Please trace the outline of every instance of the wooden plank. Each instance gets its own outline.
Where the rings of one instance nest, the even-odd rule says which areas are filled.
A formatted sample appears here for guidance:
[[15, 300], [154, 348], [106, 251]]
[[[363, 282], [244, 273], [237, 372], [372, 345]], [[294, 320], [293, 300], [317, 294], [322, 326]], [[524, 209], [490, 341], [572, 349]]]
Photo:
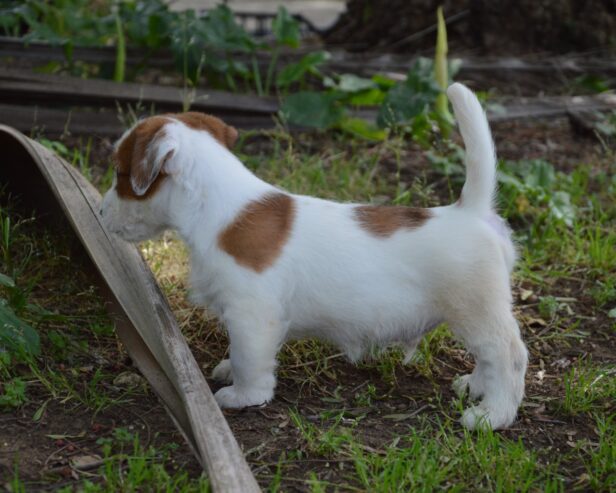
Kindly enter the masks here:
[[[97, 137], [119, 137], [125, 129], [118, 117], [116, 110], [107, 109], [100, 111], [86, 108], [70, 107], [63, 109], [40, 106], [5, 104], [0, 103], [0, 113], [2, 122], [27, 134], [36, 131], [48, 137], [57, 137], [64, 134], [87, 135]], [[216, 111], [215, 115], [221, 117], [229, 124], [241, 129], [266, 129], [274, 127], [274, 121], [271, 115], [243, 115], [238, 113], [227, 115]]]
[[[4, 104], [0, 102], [0, 113], [4, 122], [27, 134], [35, 130], [47, 136], [55, 137], [66, 133], [104, 137], [118, 137], [125, 128], [118, 118], [116, 108], [105, 108], [98, 110], [72, 106], [63, 108], [28, 105]], [[501, 103], [501, 111], [488, 110], [488, 117], [491, 122], [519, 119], [565, 116], [569, 111], [607, 111], [615, 109], [614, 95], [605, 94], [596, 96], [525, 98], [512, 99]], [[222, 118], [228, 123], [240, 129], [267, 129], [275, 127], [274, 113], [245, 114], [239, 111], [218, 110], [210, 112]], [[353, 116], [361, 117], [374, 122], [376, 118], [376, 110], [368, 108], [353, 111]], [[37, 88], [38, 95], [43, 99], [52, 97], [45, 95], [45, 88]], [[79, 103], [70, 101], [68, 95], [65, 105]], [[304, 130], [293, 126], [291, 130]], [[159, 114], [164, 110], [156, 109]], [[0, 90], [0, 101], [3, 96]], [[180, 110], [179, 105], [175, 110]]]
[[610, 94], [604, 94], [596, 96], [554, 97], [536, 98], [521, 98], [502, 104], [502, 111], [491, 110], [488, 108], [487, 114], [489, 122], [507, 121], [507, 120], [540, 118], [559, 117], [566, 116], [569, 111], [608, 111], [616, 109], [616, 95]]
[[[536, 58], [501, 57], [457, 58], [460, 63], [460, 76], [469, 77], [475, 74], [486, 72], [496, 74], [504, 72], [520, 74], [529, 73], [538, 73], [552, 76], [558, 73], [578, 74], [595, 73], [616, 73], [616, 59], [594, 57], [564, 56], [562, 57]], [[332, 71], [371, 74], [379, 72], [391, 72], [406, 73], [413, 64], [417, 58], [390, 54], [373, 55], [369, 54], [357, 54], [340, 51], [331, 51], [332, 57], [324, 66]]]
[[[12, 190], [17, 188], [21, 177], [21, 185], [35, 194], [34, 200], [43, 200], [51, 195], [64, 214], [112, 295], [113, 313], [123, 321], [116, 326], [132, 357], [158, 394], [206, 468], [214, 491], [219, 492], [256, 492], [260, 490], [199, 368], [182, 335], [164, 296], [136, 247], [108, 234], [99, 217], [100, 195], [75, 169], [45, 148], [8, 127], [0, 125], [0, 142], [3, 148], [3, 163], [0, 173], [10, 180]], [[40, 174], [47, 186], [32, 188], [32, 174]]]
[[[11, 57], [22, 59], [27, 59], [42, 63], [47, 63], [51, 61], [66, 62], [65, 52], [62, 46], [39, 41], [30, 41], [26, 43], [20, 38], [0, 36], [0, 58]], [[128, 47], [126, 54], [126, 62], [128, 66], [136, 66], [147, 60], [147, 67], [164, 68], [170, 68], [174, 66], [173, 56], [169, 50], [158, 50], [154, 54], [142, 49]], [[115, 64], [116, 56], [116, 48], [112, 46], [74, 46], [72, 55], [73, 60], [99, 64]]]
[[[559, 56], [541, 57], [460, 57], [462, 74], [466, 76], [480, 72], [498, 72], [505, 71], [521, 73], [525, 72], [550, 74], [555, 72], [576, 74], [591, 73], [616, 73], [616, 59], [607, 56], [571, 54]], [[322, 67], [329, 71], [347, 71], [355, 73], [379, 72], [406, 72], [414, 63], [415, 57], [394, 54], [352, 53], [339, 49], [325, 47], [331, 54], [333, 58]], [[63, 47], [39, 41], [31, 41], [26, 45], [20, 38], [4, 37], [0, 36], [0, 57], [9, 57], [26, 58], [42, 62], [55, 61], [65, 61]], [[147, 59], [147, 66], [158, 68], [174, 68], [173, 54], [168, 50], [158, 50], [154, 54], [138, 48], [127, 48], [127, 66], [137, 66]], [[75, 46], [72, 59], [92, 63], [115, 64], [116, 53], [115, 47], [85, 47]], [[307, 46], [297, 50], [282, 49], [279, 59], [281, 64], [295, 63], [308, 52], [317, 48]], [[271, 52], [259, 51], [255, 55], [260, 67], [267, 69], [271, 58]], [[235, 60], [251, 63], [250, 57], [243, 53], [231, 53]]]
[[[75, 77], [40, 74], [21, 70], [7, 69], [0, 72], [0, 97], [5, 101], [13, 101], [17, 98], [23, 98], [30, 102], [40, 101], [69, 102], [76, 104], [114, 107], [118, 104], [141, 104], [147, 106], [154, 103], [157, 108], [179, 109], [183, 107], [184, 98], [181, 88], [148, 84], [122, 83], [99, 79], [83, 79]], [[230, 93], [222, 91], [211, 91], [197, 90], [192, 97], [191, 109], [214, 113], [222, 112], [226, 114], [239, 113], [246, 115], [275, 113], [278, 109], [278, 101], [272, 98], [262, 98], [250, 95]]]

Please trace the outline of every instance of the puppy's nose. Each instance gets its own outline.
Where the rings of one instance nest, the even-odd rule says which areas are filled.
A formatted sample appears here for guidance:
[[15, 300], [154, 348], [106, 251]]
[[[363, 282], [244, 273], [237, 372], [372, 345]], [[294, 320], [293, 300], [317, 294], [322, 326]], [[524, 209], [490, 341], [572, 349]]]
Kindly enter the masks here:
[[100, 208], [99, 213], [100, 216], [104, 215], [103, 214], [103, 210], [104, 209]]

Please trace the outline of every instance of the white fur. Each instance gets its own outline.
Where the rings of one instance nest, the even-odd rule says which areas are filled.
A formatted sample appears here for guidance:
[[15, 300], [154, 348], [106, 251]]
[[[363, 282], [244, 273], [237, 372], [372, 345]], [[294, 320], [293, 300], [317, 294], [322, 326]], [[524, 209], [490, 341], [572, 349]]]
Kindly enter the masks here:
[[221, 361], [212, 376], [233, 384], [218, 391], [215, 396], [221, 407], [240, 407], [261, 404], [272, 399], [275, 385], [276, 353], [286, 340], [313, 336], [330, 341], [342, 349], [354, 362], [372, 347], [400, 343], [412, 351], [423, 334], [445, 321], [476, 358], [475, 371], [457, 380], [456, 389], [482, 401], [465, 411], [461, 422], [470, 429], [482, 424], [499, 429], [511, 425], [523, 396], [527, 353], [511, 310], [510, 274], [515, 255], [507, 227], [491, 208], [495, 184], [494, 151], [486, 118], [474, 95], [463, 85], [455, 84], [448, 90], [467, 148], [467, 177], [461, 204], [430, 209], [434, 216], [418, 229], [400, 229], [388, 238], [375, 237], [360, 227], [353, 214], [354, 204], [337, 203], [312, 197], [293, 195], [297, 211], [290, 236], [275, 264], [260, 273], [240, 265], [217, 245], [218, 235], [248, 203], [276, 189], [253, 175], [238, 159], [207, 132], [190, 129], [179, 122], [167, 123], [164, 141], [151, 151], [171, 155], [162, 168], [171, 175], [154, 195], [145, 201], [119, 200], [114, 186], [104, 197], [103, 218], [108, 228], [130, 241], [141, 241], [169, 228], [175, 229], [191, 249], [191, 300], [214, 310], [227, 326], [231, 345], [230, 360]]

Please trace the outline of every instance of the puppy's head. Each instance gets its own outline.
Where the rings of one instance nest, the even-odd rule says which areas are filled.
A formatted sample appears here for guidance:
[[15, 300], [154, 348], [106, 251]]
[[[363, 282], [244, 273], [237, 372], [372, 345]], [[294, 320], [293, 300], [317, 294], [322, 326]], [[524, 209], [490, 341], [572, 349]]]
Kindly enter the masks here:
[[[177, 187], [177, 179], [184, 171], [183, 162], [186, 158], [180, 147], [194, 138], [199, 138], [199, 132], [206, 131], [221, 144], [230, 149], [236, 142], [238, 135], [237, 131], [217, 118], [196, 112], [181, 113], [150, 117], [139, 122], [124, 134], [116, 144], [113, 156], [115, 167], [115, 174], [112, 186], [105, 195], [102, 203], [101, 214], [106, 227], [126, 240], [136, 242], [154, 237], [166, 229], [174, 227], [170, 220], [169, 207], [174, 192]], [[192, 161], [202, 156], [192, 156]]]

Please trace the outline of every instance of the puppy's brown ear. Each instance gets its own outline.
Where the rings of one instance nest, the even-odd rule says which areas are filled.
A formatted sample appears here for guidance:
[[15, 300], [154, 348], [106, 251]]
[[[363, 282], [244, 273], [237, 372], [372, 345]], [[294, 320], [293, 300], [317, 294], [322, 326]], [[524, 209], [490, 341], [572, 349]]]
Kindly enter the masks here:
[[235, 144], [238, 137], [238, 131], [233, 127], [228, 125], [219, 118], [199, 112], [185, 112], [187, 113], [176, 114], [171, 116], [181, 121], [190, 128], [197, 130], [202, 130], [206, 131], [230, 150]]
[[116, 157], [119, 175], [129, 175], [132, 190], [137, 197], [143, 196], [161, 173], [165, 164], [173, 156], [175, 149], [172, 143], [166, 138], [165, 125], [169, 120], [163, 117], [151, 117], [139, 123], [120, 144], [116, 152]]
[[239, 135], [239, 134], [236, 128], [225, 124], [225, 142], [226, 146], [228, 149], [232, 149], [235, 145], [238, 139]]

